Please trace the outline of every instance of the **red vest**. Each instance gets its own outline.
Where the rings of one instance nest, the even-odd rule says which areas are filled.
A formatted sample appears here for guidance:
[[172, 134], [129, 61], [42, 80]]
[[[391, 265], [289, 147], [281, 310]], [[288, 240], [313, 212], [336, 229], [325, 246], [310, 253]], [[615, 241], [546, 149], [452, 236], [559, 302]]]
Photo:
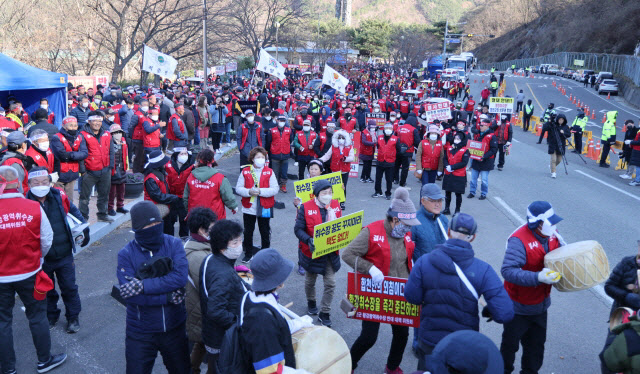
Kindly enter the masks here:
[[187, 180], [187, 185], [189, 189], [188, 206], [188, 211], [195, 207], [199, 206], [209, 208], [215, 212], [219, 220], [226, 218], [225, 206], [220, 195], [220, 185], [225, 177], [222, 173], [217, 173], [203, 183], [191, 173]]
[[327, 136], [326, 131], [318, 134], [320, 141], [320, 150], [323, 150], [325, 146], [327, 140]]
[[386, 100], [382, 99], [379, 99], [378, 102], [378, 104], [380, 107], [381, 112], [385, 113], [387, 111], [386, 108]]
[[[510, 236], [520, 239], [523, 244], [526, 251], [526, 262], [522, 269], [534, 272], [540, 272], [544, 267], [544, 257], [546, 254], [543, 246], [534, 235], [525, 223]], [[550, 295], [551, 285], [543, 284], [533, 287], [520, 286], [504, 280], [504, 287], [512, 300], [525, 305], [535, 305], [543, 302], [545, 298]], [[549, 237], [549, 253], [559, 247], [559, 243], [556, 236]]]
[[441, 140], [437, 140], [435, 146], [432, 147], [428, 138], [421, 141], [422, 150], [421, 157], [421, 164], [423, 169], [428, 170], [437, 170], [439, 165], [439, 160], [440, 154], [442, 150], [442, 144]]
[[[462, 161], [464, 155], [467, 149], [465, 146], [461, 148], [454, 154], [451, 153], [451, 147], [447, 150], [446, 154], [449, 165], [454, 165]], [[466, 176], [466, 169], [467, 168], [463, 167], [458, 169], [453, 170], [451, 173], [445, 170], [444, 173], [446, 175], [452, 174], [455, 176], [462, 177]]]
[[414, 134], [413, 130], [415, 129], [412, 125], [405, 124], [398, 127], [398, 135], [400, 142], [410, 147], [406, 151], [408, 152], [414, 153]]
[[5, 117], [0, 117], [0, 130], [5, 129], [17, 130], [20, 127], [17, 127], [15, 122]]
[[[314, 199], [313, 199], [303, 204], [300, 209], [304, 210], [306, 226], [305, 230], [307, 234], [313, 237], [314, 231], [314, 227], [319, 224], [323, 223], [319, 208]], [[341, 218], [341, 211], [339, 201], [334, 199], [332, 200], [327, 209], [333, 210], [337, 218]], [[307, 244], [299, 241], [299, 249], [302, 254], [311, 259], [312, 255]]]
[[396, 146], [398, 139], [396, 136], [391, 136], [385, 144], [384, 135], [379, 135], [377, 143], [378, 149], [378, 154], [377, 161], [391, 163], [395, 162], [396, 156]]
[[[384, 225], [384, 220], [380, 220], [372, 223], [367, 226], [369, 230], [369, 248], [366, 255], [363, 258], [370, 262], [383, 272], [385, 276], [389, 275], [391, 260], [391, 250]], [[415, 242], [412, 241], [410, 231], [404, 236], [404, 242], [407, 255], [407, 266], [410, 272], [412, 268], [412, 257], [415, 247]]]
[[[631, 145], [632, 150], [639, 151], [640, 151], [640, 145]], [[636, 136], [634, 140], [635, 141], [639, 141], [640, 139], [640, 131], [639, 131]]]
[[313, 145], [317, 136], [317, 134], [311, 129], [309, 137], [309, 141], [307, 144], [307, 139], [303, 131], [299, 131], [296, 133], [297, 139], [300, 144], [305, 150], [300, 152], [297, 154], [303, 156], [308, 156], [317, 157], [313, 149]]
[[[161, 132], [159, 125], [156, 130], [155, 130], [150, 133], [146, 133], [143, 128], [144, 135], [143, 136], [143, 148], [157, 148], [161, 147], [161, 136], [160, 138]], [[152, 120], [148, 118], [144, 119], [153, 124]], [[140, 126], [144, 127], [142, 124]]]
[[172, 114], [167, 125], [167, 130], [166, 134], [168, 139], [171, 140], [175, 140], [173, 141], [179, 140], [174, 133], [172, 122], [173, 119], [175, 118], [178, 122], [179, 127], [181, 132], [184, 133], [185, 127], [185, 126], [182, 120], [178, 114]]
[[[249, 129], [248, 128], [246, 122], [241, 125], [242, 138], [241, 139], [241, 149], [243, 149], [245, 145], [247, 138]], [[259, 146], [262, 146], [262, 139], [261, 137], [262, 127], [260, 123], [257, 123], [256, 134], [256, 136]], [[220, 219], [220, 217], [217, 218]]]
[[143, 122], [146, 120], [151, 121], [146, 115], [141, 112], [136, 110], [134, 114], [138, 117], [138, 120], [135, 128], [133, 134], [132, 139], [135, 140], [143, 140], [145, 132], [144, 131], [143, 126]]
[[[259, 181], [259, 185], [256, 187], [263, 188], [269, 188], [269, 184], [270, 178], [273, 172], [269, 167], [264, 166], [261, 173]], [[245, 181], [244, 186], [245, 188], [249, 189], [255, 186], [255, 182], [252, 175], [251, 171], [251, 167], [245, 167], [242, 171], [242, 175]], [[260, 203], [263, 208], [270, 208], [274, 206], [275, 202], [275, 198], [273, 197], [260, 197]], [[242, 197], [241, 200], [242, 206], [246, 208], [250, 208], [251, 206], [250, 197]]]
[[115, 115], [114, 123], [121, 125], [121, 122], [118, 111], [122, 108], [122, 106], [121, 104], [111, 106], [111, 108], [115, 112], [114, 117]]
[[55, 119], [55, 115], [54, 112], [50, 111], [47, 118], [47, 122], [50, 124], [54, 124]]
[[353, 117], [347, 122], [345, 118], [343, 117], [339, 119], [340, 128], [350, 133], [354, 130], [357, 123], [357, 120]]
[[409, 113], [409, 105], [410, 105], [408, 101], [400, 101], [399, 104], [399, 108], [401, 113], [405, 114]]
[[[485, 136], [482, 140], [483, 148], [483, 150], [485, 153], [489, 151], [491, 139], [494, 135], [493, 133], [490, 133], [486, 135]], [[475, 140], [478, 140], [479, 136], [477, 134], [474, 136]], [[495, 158], [495, 153], [491, 158], [491, 159]]]
[[475, 105], [475, 101], [471, 99], [470, 98], [467, 102], [467, 105], [465, 109], [466, 111], [471, 112], [474, 110]]
[[509, 122], [502, 122], [500, 126], [496, 129], [494, 134], [497, 138], [498, 142], [499, 141], [503, 140], [505, 143], [509, 139], [508, 135], [510, 124]]
[[299, 126], [302, 127], [305, 119], [311, 121], [311, 122], [313, 121], [313, 117], [312, 116], [308, 114], [307, 116], [303, 118], [301, 115], [296, 116], [296, 120]]
[[290, 141], [291, 137], [291, 128], [286, 126], [282, 129], [282, 134], [279, 129], [280, 128], [275, 127], [270, 130], [271, 131], [272, 139], [270, 147], [270, 151], [272, 155], [279, 155], [281, 154], [286, 155], [290, 154], [291, 150], [291, 145]]
[[159, 179], [155, 174], [151, 173], [150, 173], [145, 177], [144, 182], [144, 200], [148, 200], [153, 202], [155, 203], [151, 198], [146, 189], [146, 184], [147, 180], [152, 179], [153, 179], [158, 186], [162, 193], [165, 194], [169, 191], [167, 191], [167, 186], [166, 181], [164, 182]]
[[24, 155], [31, 157], [36, 165], [40, 167], [46, 167], [49, 173], [53, 173], [54, 165], [54, 155], [49, 148], [45, 153], [46, 157], [44, 157], [36, 150], [34, 144], [27, 149]]
[[349, 157], [352, 146], [345, 146], [341, 154], [339, 147], [332, 147], [332, 154], [330, 168], [333, 173], [339, 171], [343, 173], [348, 173], [350, 170], [350, 163], [342, 161], [342, 157]]
[[24, 195], [26, 195], [29, 189], [28, 182], [28, 172], [25, 167], [23, 163], [20, 159], [14, 157], [6, 160], [1, 164], [4, 166], [10, 166], [15, 164], [19, 164], [23, 170], [24, 174], [24, 178], [22, 182], [23, 194]]
[[[123, 159], [122, 161], [123, 163], [125, 173], [129, 168], [128, 159], [128, 146], [124, 137], [121, 140], [122, 147], [121, 151], [121, 155]], [[111, 176], [115, 175], [116, 169], [114, 164], [114, 168], [112, 169]]]
[[0, 277], [36, 272], [41, 266], [41, 246], [40, 239], [41, 209], [39, 203], [22, 197], [1, 199], [0, 210], [0, 252]]
[[[76, 152], [78, 151], [82, 141], [82, 137], [77, 135], [72, 146], [68, 141], [61, 133], [56, 133], [57, 136], [61, 142], [66, 152]], [[65, 173], [71, 171], [77, 173], [79, 170], [79, 162], [75, 161], [65, 162], [61, 160], [60, 163], [60, 173]]]
[[88, 150], [88, 156], [85, 160], [85, 166], [88, 171], [99, 171], [109, 166], [110, 164], [110, 158], [111, 136], [109, 132], [105, 131], [101, 135], [99, 140], [92, 134], [82, 131], [81, 134], [85, 139]]
[[195, 165], [192, 165], [186, 169], [179, 173], [172, 165], [172, 163], [168, 163], [166, 166], [167, 176], [167, 182], [169, 186], [169, 192], [182, 198], [183, 196], [186, 183], [189, 176]]
[[[375, 146], [368, 146], [363, 144], [365, 143], [361, 143], [360, 150], [360, 154], [363, 155], [371, 156], [374, 154]], [[362, 133], [365, 137], [366, 141], [373, 142], [373, 138], [370, 132], [368, 131], [363, 131]]]

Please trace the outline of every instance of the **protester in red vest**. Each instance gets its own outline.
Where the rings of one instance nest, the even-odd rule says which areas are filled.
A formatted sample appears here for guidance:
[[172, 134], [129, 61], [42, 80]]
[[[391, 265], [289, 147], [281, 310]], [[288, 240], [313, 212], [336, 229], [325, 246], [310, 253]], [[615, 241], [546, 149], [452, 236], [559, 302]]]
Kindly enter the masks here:
[[420, 139], [416, 116], [415, 118], [413, 115], [409, 117], [407, 122], [400, 122], [395, 131], [402, 150], [397, 155], [394, 167], [394, 183], [411, 190], [411, 188], [406, 186], [406, 181], [408, 174], [411, 158], [415, 149], [419, 145]]
[[88, 151], [88, 156], [85, 160], [84, 164], [87, 172], [83, 174], [79, 202], [79, 208], [84, 218], [88, 221], [89, 213], [89, 202], [91, 193], [94, 187], [98, 193], [97, 206], [98, 211], [97, 215], [98, 221], [113, 222], [112, 218], [107, 215], [108, 199], [111, 183], [111, 173], [114, 159], [110, 133], [102, 128], [102, 117], [99, 112], [90, 112], [87, 122], [81, 133], [86, 143]]
[[377, 138], [377, 125], [375, 120], [369, 120], [367, 126], [366, 130], [361, 132], [361, 144], [359, 158], [363, 163], [363, 167], [361, 175], [360, 182], [365, 183], [374, 183], [373, 179], [371, 179], [371, 172]]
[[129, 125], [129, 134], [132, 140], [132, 145], [131, 143], [133, 153], [132, 164], [133, 173], [140, 173], [144, 171], [144, 166], [146, 162], [147, 158], [144, 151], [143, 141], [145, 133], [143, 123], [146, 121], [152, 122], [148, 117], [149, 109], [149, 103], [147, 99], [142, 99], [139, 103], [138, 109], [134, 111], [134, 115], [131, 117], [131, 121]]
[[498, 150], [498, 145], [495, 137], [493, 133], [490, 129], [491, 123], [490, 119], [483, 119], [480, 124], [480, 127], [478, 131], [472, 130], [474, 134], [474, 140], [482, 143], [482, 151], [483, 153], [480, 160], [473, 159], [471, 166], [470, 192], [467, 196], [469, 199], [475, 197], [477, 186], [477, 180], [480, 175], [482, 180], [480, 200], [485, 200], [488, 192], [489, 176], [489, 172], [494, 169], [495, 159], [495, 155]]
[[[114, 159], [113, 169], [111, 171], [111, 186], [109, 194], [108, 207], [108, 215], [114, 216], [118, 213], [127, 214], [128, 210], [124, 208], [124, 204], [126, 172], [129, 168], [128, 153], [128, 145], [124, 136], [125, 134], [120, 125], [112, 124], [109, 130], [111, 134]], [[116, 208], [114, 211], [114, 205]]]
[[234, 215], [238, 210], [238, 205], [234, 193], [228, 180], [223, 174], [218, 171], [216, 162], [214, 158], [215, 154], [212, 150], [206, 149], [198, 153], [196, 165], [187, 179], [183, 196], [183, 204], [188, 211], [197, 206], [209, 208], [216, 213], [218, 219], [226, 219], [225, 207], [231, 210]]
[[463, 196], [465, 192], [467, 183], [466, 170], [470, 155], [466, 147], [467, 139], [464, 132], [460, 131], [453, 136], [452, 145], [445, 151], [444, 164], [444, 175], [442, 188], [445, 192], [445, 208], [442, 214], [446, 215], [451, 214], [450, 207], [452, 197], [452, 193], [456, 195], [456, 203], [454, 215], [460, 212]]
[[[353, 147], [350, 134], [342, 128], [341, 130], [336, 131], [332, 138], [332, 145], [331, 150], [319, 158], [322, 162], [330, 162], [330, 168], [331, 172], [340, 172], [342, 176], [342, 183], [345, 194], [345, 198], [347, 193], [346, 189], [348, 181], [351, 164], [355, 159], [355, 151]], [[340, 206], [343, 211], [345, 208], [345, 203], [341, 201]]]
[[6, 114], [5, 109], [0, 106], [0, 130], [7, 129], [16, 130], [19, 128], [14, 121], [13, 121], [9, 119], [4, 115]]
[[[179, 196], [182, 202], [183, 196], [187, 180], [194, 167], [195, 159], [186, 147], [174, 147], [174, 153], [171, 155], [170, 162], [166, 165], [167, 181], [169, 188], [169, 193]], [[179, 218], [179, 237], [187, 237], [189, 233], [185, 215], [182, 215], [177, 217]], [[180, 210], [183, 214], [187, 211]], [[172, 226], [176, 222], [171, 222]]]
[[357, 120], [354, 116], [353, 118], [352, 115], [351, 108], [346, 108], [344, 112], [344, 114], [339, 120], [339, 125], [340, 129], [344, 130], [348, 133], [350, 134], [354, 134], [357, 130]]
[[296, 132], [293, 142], [293, 148], [297, 151], [296, 160], [298, 164], [298, 179], [300, 180], [304, 179], [304, 172], [308, 163], [317, 156], [314, 150], [314, 143], [317, 137], [316, 132], [312, 130], [311, 120], [305, 119], [301, 130]]
[[[356, 238], [347, 246], [342, 255], [342, 260], [358, 272], [371, 275], [372, 281], [372, 286], [381, 289], [385, 277], [408, 278], [412, 265], [412, 256], [415, 246], [411, 238], [411, 227], [420, 224], [417, 218], [417, 212], [407, 190], [399, 186], [395, 191], [393, 199], [384, 219], [374, 222], [363, 228]], [[393, 335], [390, 350], [384, 373], [391, 374], [403, 373], [399, 368], [408, 339], [409, 331], [408, 326], [391, 325]], [[375, 344], [380, 326], [380, 322], [362, 321], [362, 329], [360, 335], [351, 347], [352, 369], [356, 369], [359, 361], [370, 348]]]
[[169, 146], [171, 150], [175, 147], [187, 147], [188, 137], [187, 129], [181, 117], [185, 114], [184, 104], [180, 103], [175, 105], [175, 113], [170, 116], [169, 121], [167, 128], [166, 134], [169, 141]]
[[33, 165], [32, 159], [26, 156], [27, 144], [26, 139], [22, 131], [13, 131], [6, 137], [7, 141], [7, 148], [0, 161], [0, 165], [11, 166], [17, 171], [19, 179], [21, 183], [19, 189], [20, 193], [26, 194], [28, 190], [28, 171]]
[[[299, 241], [298, 252], [299, 264], [305, 271], [305, 294], [307, 298], [308, 315], [318, 315], [318, 319], [324, 326], [331, 327], [330, 313], [332, 301], [335, 289], [335, 273], [339, 270], [341, 265], [338, 251], [333, 252], [317, 258], [312, 258], [315, 247], [313, 242], [314, 226], [341, 217], [341, 212], [338, 200], [333, 199], [333, 190], [331, 184], [325, 180], [318, 180], [313, 187], [313, 198], [302, 205], [297, 213], [294, 232]], [[323, 275], [324, 289], [320, 309], [317, 307], [315, 286], [318, 275]]]
[[[261, 123], [255, 120], [255, 113], [251, 110], [246, 110], [244, 113], [245, 120], [238, 129], [238, 133], [236, 134], [238, 150], [240, 151], [240, 166], [243, 167], [248, 164], [248, 156], [250, 151], [257, 146], [262, 146], [264, 136]], [[225, 217], [217, 216], [220, 219]]]
[[235, 187], [235, 191], [241, 198], [244, 228], [244, 234], [243, 247], [245, 254], [241, 262], [248, 263], [259, 249], [253, 246], [253, 235], [257, 221], [261, 239], [261, 248], [270, 248], [270, 220], [273, 216], [275, 201], [274, 197], [277, 193], [279, 189], [277, 179], [272, 169], [266, 166], [267, 152], [263, 147], [255, 147], [249, 154], [248, 160], [250, 164], [242, 170]]
[[159, 119], [159, 109], [153, 107], [149, 109], [149, 116], [144, 119], [142, 123], [142, 127], [144, 131], [143, 138], [143, 144], [145, 155], [147, 155], [156, 150], [161, 150], [162, 144], [162, 139], [164, 136], [160, 130], [167, 125], [165, 122]]
[[11, 322], [16, 293], [23, 303], [31, 332], [38, 359], [38, 372], [46, 372], [60, 366], [67, 358], [67, 354], [50, 355], [51, 339], [47, 318], [46, 293], [53, 288], [53, 282], [42, 270], [41, 265], [53, 242], [53, 232], [47, 216], [39, 203], [25, 198], [19, 191], [20, 184], [18, 172], [10, 166], [0, 166], [0, 216], [7, 217], [0, 226], [0, 289], [0, 310], [3, 316], [3, 322], [0, 331], [0, 345], [2, 352], [0, 356], [0, 367], [7, 373], [15, 373], [16, 361], [11, 330]]
[[397, 136], [393, 135], [393, 125], [391, 122], [387, 122], [384, 127], [383, 134], [378, 136], [377, 141], [377, 146], [378, 150], [376, 170], [375, 191], [372, 196], [373, 198], [382, 197], [382, 179], [384, 174], [386, 182], [386, 190], [384, 195], [387, 200], [391, 200], [391, 192], [393, 177], [393, 171], [397, 155], [400, 153], [400, 143]]
[[[32, 132], [30, 139], [31, 145], [25, 153], [25, 156], [30, 157], [34, 165], [47, 168], [49, 173], [54, 173], [54, 156], [50, 148], [49, 135], [45, 130], [39, 129]], [[55, 184], [58, 178], [57, 172], [52, 177]]]
[[498, 128], [495, 130], [495, 135], [497, 140], [498, 146], [498, 150], [499, 154], [497, 167], [500, 172], [503, 169], [505, 161], [505, 154], [507, 150], [511, 144], [513, 132], [513, 128], [510, 122], [512, 115], [502, 114], [497, 124]]
[[439, 129], [437, 126], [431, 125], [425, 135], [425, 139], [423, 139], [418, 147], [416, 158], [416, 171], [414, 175], [421, 180], [422, 185], [430, 183], [435, 183], [436, 177], [442, 175], [443, 170], [444, 147], [440, 138], [441, 134]]
[[288, 178], [288, 167], [291, 150], [291, 144], [294, 138], [294, 133], [290, 127], [286, 125], [287, 119], [283, 114], [277, 117], [277, 126], [272, 128], [266, 133], [265, 146], [269, 153], [270, 164], [273, 169], [280, 187], [280, 192], [287, 193], [286, 185]]
[[54, 168], [59, 167], [54, 171], [58, 172], [58, 181], [54, 183], [56, 187], [63, 189], [70, 200], [74, 202], [74, 193], [76, 181], [79, 177], [81, 166], [84, 171], [84, 163], [79, 163], [88, 157], [88, 152], [84, 138], [78, 131], [78, 127], [77, 118], [70, 116], [63, 118], [61, 130], [55, 136], [50, 138], [50, 147], [55, 157], [59, 164], [54, 164]]
[[500, 349], [504, 362], [504, 373], [511, 373], [514, 369], [515, 356], [521, 343], [523, 347], [521, 366], [523, 372], [538, 373], [543, 363], [547, 324], [547, 310], [550, 305], [551, 285], [557, 283], [561, 277], [559, 273], [544, 266], [544, 258], [546, 254], [566, 244], [556, 230], [556, 226], [562, 219], [555, 212], [551, 204], [545, 201], [534, 201], [527, 207], [527, 223], [516, 230], [508, 239], [506, 251], [501, 270], [505, 288], [514, 303], [515, 317], [511, 322], [505, 323]]
[[148, 200], [157, 205], [166, 205], [165, 209], [161, 212], [164, 224], [163, 233], [168, 235], [175, 236], [175, 231], [174, 225], [177, 216], [186, 216], [185, 209], [179, 196], [170, 193], [165, 166], [171, 159], [159, 150], [155, 150], [149, 156], [148, 162], [145, 166], [144, 191], [144, 200]]

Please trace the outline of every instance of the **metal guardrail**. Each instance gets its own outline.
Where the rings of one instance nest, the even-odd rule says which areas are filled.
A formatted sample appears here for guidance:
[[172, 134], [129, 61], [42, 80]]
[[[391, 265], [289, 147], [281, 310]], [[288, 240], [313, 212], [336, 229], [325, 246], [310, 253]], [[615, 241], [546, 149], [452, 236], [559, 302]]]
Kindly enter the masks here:
[[[559, 52], [539, 57], [513, 60], [482, 64], [478, 64], [482, 70], [494, 67], [499, 71], [503, 71], [509, 69], [514, 63], [518, 68], [543, 64], [556, 64], [560, 67], [567, 67], [575, 69], [589, 69], [597, 71], [606, 71], [625, 76], [631, 80], [636, 86], [640, 86], [640, 57], [628, 55], [598, 54], [590, 53], [568, 52]], [[575, 65], [576, 60], [583, 61], [583, 66]]]

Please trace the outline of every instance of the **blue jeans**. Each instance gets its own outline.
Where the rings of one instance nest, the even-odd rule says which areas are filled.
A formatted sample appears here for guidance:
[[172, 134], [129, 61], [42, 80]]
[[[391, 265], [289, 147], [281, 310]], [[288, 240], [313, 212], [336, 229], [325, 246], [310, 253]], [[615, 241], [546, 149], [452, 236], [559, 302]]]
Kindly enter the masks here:
[[222, 141], [226, 143], [230, 143], [231, 141], [231, 125], [232, 123], [230, 121], [225, 123], [225, 132], [224, 132], [222, 137]]
[[[65, 307], [65, 316], [68, 322], [72, 318], [77, 318], [81, 310], [81, 303], [78, 292], [78, 287], [76, 283], [75, 270], [75, 266], [73, 257], [70, 253], [69, 255], [57, 260], [48, 260], [46, 259], [42, 267], [51, 280], [55, 283], [57, 277], [57, 282], [62, 295], [62, 299]], [[47, 292], [47, 315], [49, 320], [58, 320], [61, 312], [57, 305], [59, 299], [59, 295], [55, 288]]]
[[474, 195], [476, 194], [478, 176], [480, 176], [482, 180], [481, 185], [481, 194], [486, 196], [488, 192], [489, 176], [489, 171], [479, 171], [472, 168], [471, 171], [470, 189], [470, 193]]
[[194, 140], [193, 138], [194, 144], [195, 145], [199, 145], [201, 140], [200, 135], [200, 128], [198, 127], [196, 127], [194, 135]]
[[640, 183], [640, 168], [637, 168], [636, 171], [636, 176], [634, 181], [637, 183]]

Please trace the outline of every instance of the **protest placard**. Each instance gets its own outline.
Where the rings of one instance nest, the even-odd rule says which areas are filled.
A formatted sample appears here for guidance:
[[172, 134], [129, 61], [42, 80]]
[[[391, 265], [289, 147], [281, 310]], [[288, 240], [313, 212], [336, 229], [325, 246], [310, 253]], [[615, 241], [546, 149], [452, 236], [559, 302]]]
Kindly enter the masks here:
[[427, 122], [431, 123], [435, 120], [445, 121], [452, 118], [450, 106], [450, 102], [442, 102], [438, 103], [431, 103], [425, 104], [425, 110], [426, 118]]
[[294, 182], [294, 188], [296, 196], [301, 200], [301, 204], [311, 200], [313, 193], [313, 187], [318, 180], [327, 180], [332, 186], [333, 194], [333, 198], [341, 202], [345, 202], [345, 197], [344, 190], [342, 186], [342, 179], [341, 172], [336, 172], [327, 174]]
[[481, 141], [469, 140], [467, 144], [471, 159], [481, 161], [485, 152], [483, 144]]
[[386, 114], [384, 113], [365, 113], [365, 119], [366, 117], [365, 123], [367, 123], [368, 125], [369, 120], [374, 120], [376, 123], [377, 127], [382, 128], [383, 128], [385, 123], [387, 122], [386, 119]]
[[512, 114], [513, 110], [514, 102], [514, 98], [498, 97], [491, 97], [489, 103], [489, 113], [496, 114]]
[[360, 211], [314, 226], [314, 237], [313, 241], [315, 249], [311, 257], [314, 259], [339, 250], [347, 246], [360, 232], [362, 228], [363, 216], [364, 211]]
[[407, 279], [391, 277], [385, 277], [381, 287], [377, 288], [373, 286], [371, 276], [358, 273], [356, 278], [356, 274], [349, 272], [347, 283], [347, 294], [350, 301], [357, 308], [357, 312], [353, 318], [361, 320], [413, 327], [418, 327], [420, 323], [420, 306], [407, 302], [404, 296], [404, 290]]

